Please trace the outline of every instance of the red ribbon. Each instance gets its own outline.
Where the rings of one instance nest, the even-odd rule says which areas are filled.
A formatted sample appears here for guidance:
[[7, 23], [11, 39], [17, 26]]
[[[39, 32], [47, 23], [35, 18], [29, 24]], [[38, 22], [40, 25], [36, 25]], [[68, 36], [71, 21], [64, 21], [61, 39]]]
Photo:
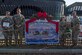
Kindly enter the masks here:
[[[37, 15], [39, 19], [46, 19], [47, 19], [47, 21], [50, 23], [55, 24], [56, 24], [56, 32], [58, 32], [59, 28], [58, 23], [59, 25], [59, 22], [55, 22], [51, 20], [48, 20], [47, 17], [48, 19], [48, 16], [46, 12], [38, 12]], [[37, 20], [36, 16], [35, 18], [31, 18], [30, 20], [26, 21], [26, 32], [28, 32], [29, 23], [33, 22]], [[55, 28], [55, 27], [54, 26], [54, 28]]]
[[40, 19], [43, 18], [47, 18], [48, 16], [46, 12], [38, 12], [37, 15]]

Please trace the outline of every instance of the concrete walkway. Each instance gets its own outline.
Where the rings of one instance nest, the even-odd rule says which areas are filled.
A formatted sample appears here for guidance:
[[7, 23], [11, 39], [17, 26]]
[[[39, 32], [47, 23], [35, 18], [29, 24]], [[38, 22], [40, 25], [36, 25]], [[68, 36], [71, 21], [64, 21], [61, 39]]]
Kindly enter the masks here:
[[0, 53], [72, 53], [77, 54], [78, 53], [82, 53], [82, 49], [0, 49]]

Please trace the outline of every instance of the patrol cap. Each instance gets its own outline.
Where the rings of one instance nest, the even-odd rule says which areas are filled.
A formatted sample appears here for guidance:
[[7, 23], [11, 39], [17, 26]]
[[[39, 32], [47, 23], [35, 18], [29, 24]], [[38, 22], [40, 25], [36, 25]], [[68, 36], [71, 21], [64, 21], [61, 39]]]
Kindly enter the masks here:
[[10, 15], [10, 12], [8, 11], [6, 11], [6, 14]]
[[10, 11], [6, 11], [6, 15], [10, 15]]

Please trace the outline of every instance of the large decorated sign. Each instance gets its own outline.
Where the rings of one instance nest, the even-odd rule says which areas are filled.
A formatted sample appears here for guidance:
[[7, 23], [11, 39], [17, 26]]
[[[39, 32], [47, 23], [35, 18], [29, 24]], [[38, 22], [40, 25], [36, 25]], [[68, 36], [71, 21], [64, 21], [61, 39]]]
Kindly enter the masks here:
[[26, 21], [26, 44], [55, 44], [59, 43], [59, 39], [58, 30], [58, 22], [46, 19], [42, 20], [41, 21], [42, 17], [41, 19], [33, 18], [31, 19]]

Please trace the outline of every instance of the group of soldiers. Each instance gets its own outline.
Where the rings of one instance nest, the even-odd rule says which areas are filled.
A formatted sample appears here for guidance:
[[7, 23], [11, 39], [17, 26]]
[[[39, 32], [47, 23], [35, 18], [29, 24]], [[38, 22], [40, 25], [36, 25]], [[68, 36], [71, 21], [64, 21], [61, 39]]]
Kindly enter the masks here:
[[14, 34], [15, 42], [16, 45], [21, 45], [22, 43], [22, 39], [24, 38], [25, 32], [24, 34], [25, 30], [25, 25], [24, 27], [25, 23], [25, 18], [21, 13], [21, 9], [19, 8], [18, 7], [16, 11], [17, 15], [16, 13], [13, 17], [10, 16], [10, 12], [8, 11], [6, 11], [6, 14], [4, 18], [2, 19], [1, 24], [3, 30], [3, 34], [5, 39], [5, 45], [8, 46], [8, 45], [11, 46], [12, 44], [11, 45], [12, 41], [12, 37]]
[[[12, 17], [10, 16], [10, 12], [8, 11], [6, 11], [6, 14], [4, 18], [2, 19], [1, 24], [3, 30], [3, 34], [5, 39], [5, 42], [6, 46], [11, 45], [13, 44], [11, 44], [12, 42], [12, 37], [14, 33], [15, 40], [15, 44], [18, 45], [22, 45], [22, 40], [25, 36], [24, 37], [25, 33], [25, 18], [21, 13], [21, 9], [19, 8], [18, 7], [16, 12], [18, 13], [16, 14]], [[64, 16], [60, 19], [59, 26], [59, 33], [61, 37], [60, 40], [61, 45], [64, 45], [65, 42], [67, 37], [69, 38], [70, 36], [72, 39], [72, 41], [73, 45], [71, 46], [76, 46], [77, 44], [77, 38], [79, 34], [80, 30], [79, 27], [80, 29], [80, 21], [76, 13], [76, 11], [73, 11], [72, 14], [72, 18], [70, 18], [71, 20], [71, 22], [67, 22], [66, 19], [66, 17]]]
[[66, 38], [71, 38], [72, 39], [72, 43], [74, 43], [70, 46], [76, 46], [77, 45], [77, 41], [80, 31], [80, 20], [77, 15], [76, 12], [77, 11], [73, 11], [71, 15], [73, 16], [69, 19], [71, 19], [71, 22], [67, 22], [67, 17], [63, 16], [60, 20], [60, 24], [59, 27], [60, 25], [59, 29], [60, 37], [60, 41], [61, 45], [65, 46], [64, 45], [66, 40]]

